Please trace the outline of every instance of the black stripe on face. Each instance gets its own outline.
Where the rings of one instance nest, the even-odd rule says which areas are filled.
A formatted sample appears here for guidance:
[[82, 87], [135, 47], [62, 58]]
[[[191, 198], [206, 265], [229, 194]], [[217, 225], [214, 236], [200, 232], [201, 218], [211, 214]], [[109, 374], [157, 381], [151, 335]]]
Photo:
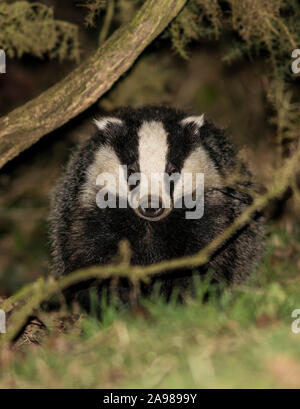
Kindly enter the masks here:
[[174, 123], [169, 123], [165, 124], [166, 129], [168, 134], [168, 146], [169, 146], [167, 158], [166, 171], [167, 173], [171, 167], [173, 167], [180, 173], [183, 167], [185, 160], [197, 145], [197, 141], [193, 132], [193, 126], [183, 126], [177, 121]]
[[116, 131], [113, 137], [110, 141], [111, 146], [112, 146], [120, 160], [121, 164], [126, 165], [129, 167], [134, 167], [138, 172], [138, 142], [137, 131], [138, 127], [133, 125], [129, 127], [126, 123], [120, 129]]

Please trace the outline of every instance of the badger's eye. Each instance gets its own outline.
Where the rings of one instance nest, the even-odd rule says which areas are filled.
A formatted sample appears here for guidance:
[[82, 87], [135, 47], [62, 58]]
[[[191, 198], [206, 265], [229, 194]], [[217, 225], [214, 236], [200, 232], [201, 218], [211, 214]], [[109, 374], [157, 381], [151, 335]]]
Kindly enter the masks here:
[[169, 164], [167, 168], [167, 172], [170, 176], [171, 175], [175, 173], [179, 173], [179, 169], [174, 165], [173, 164]]
[[131, 164], [133, 165], [129, 165], [127, 168], [127, 174], [128, 178], [133, 174], [137, 172], [137, 168], [136, 164]]

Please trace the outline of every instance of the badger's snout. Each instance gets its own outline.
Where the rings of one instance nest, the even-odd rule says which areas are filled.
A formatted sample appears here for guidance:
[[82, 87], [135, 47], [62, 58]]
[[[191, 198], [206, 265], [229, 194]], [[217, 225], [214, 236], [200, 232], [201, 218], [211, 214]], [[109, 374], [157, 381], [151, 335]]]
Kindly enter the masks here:
[[165, 207], [163, 201], [160, 197], [148, 195], [149, 196], [144, 196], [140, 199], [139, 204], [136, 210], [137, 215], [150, 221], [156, 221], [160, 220], [166, 216], [170, 211], [170, 209]]

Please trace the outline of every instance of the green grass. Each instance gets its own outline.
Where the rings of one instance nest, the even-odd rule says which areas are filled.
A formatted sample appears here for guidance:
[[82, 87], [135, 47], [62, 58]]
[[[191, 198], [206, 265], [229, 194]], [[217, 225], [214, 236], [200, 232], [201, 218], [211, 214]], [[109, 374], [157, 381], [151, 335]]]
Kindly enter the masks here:
[[197, 298], [188, 300], [184, 306], [172, 302], [166, 304], [157, 296], [143, 302], [143, 306], [137, 309], [118, 311], [112, 306], [105, 308], [104, 317], [101, 323], [95, 317], [80, 315], [75, 324], [67, 325], [68, 331], [61, 329], [61, 316], [67, 316], [67, 312], [49, 313], [41, 312], [41, 319], [47, 324], [47, 334], [35, 334], [40, 343], [26, 343], [26, 336], [15, 346], [1, 351], [0, 387], [87, 388], [134, 388], [153, 387], [157, 388], [264, 387], [300, 387], [300, 334], [295, 334], [291, 331], [292, 311], [300, 307], [299, 265], [300, 255], [299, 237], [280, 231], [272, 231], [267, 240], [264, 262], [245, 285], [224, 290], [220, 297], [215, 296], [213, 290], [208, 302], [202, 302], [207, 284], [199, 285]]

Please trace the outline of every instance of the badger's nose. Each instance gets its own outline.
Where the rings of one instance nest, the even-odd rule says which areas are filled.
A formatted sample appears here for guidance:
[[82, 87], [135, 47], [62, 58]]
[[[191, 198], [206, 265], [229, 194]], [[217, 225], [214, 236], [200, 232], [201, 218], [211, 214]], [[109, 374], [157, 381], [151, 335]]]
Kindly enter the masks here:
[[140, 202], [139, 203], [138, 212], [143, 216], [146, 218], [153, 219], [158, 217], [161, 216], [164, 211], [162, 200], [158, 197], [149, 196], [147, 197], [148, 196], [141, 198]]

